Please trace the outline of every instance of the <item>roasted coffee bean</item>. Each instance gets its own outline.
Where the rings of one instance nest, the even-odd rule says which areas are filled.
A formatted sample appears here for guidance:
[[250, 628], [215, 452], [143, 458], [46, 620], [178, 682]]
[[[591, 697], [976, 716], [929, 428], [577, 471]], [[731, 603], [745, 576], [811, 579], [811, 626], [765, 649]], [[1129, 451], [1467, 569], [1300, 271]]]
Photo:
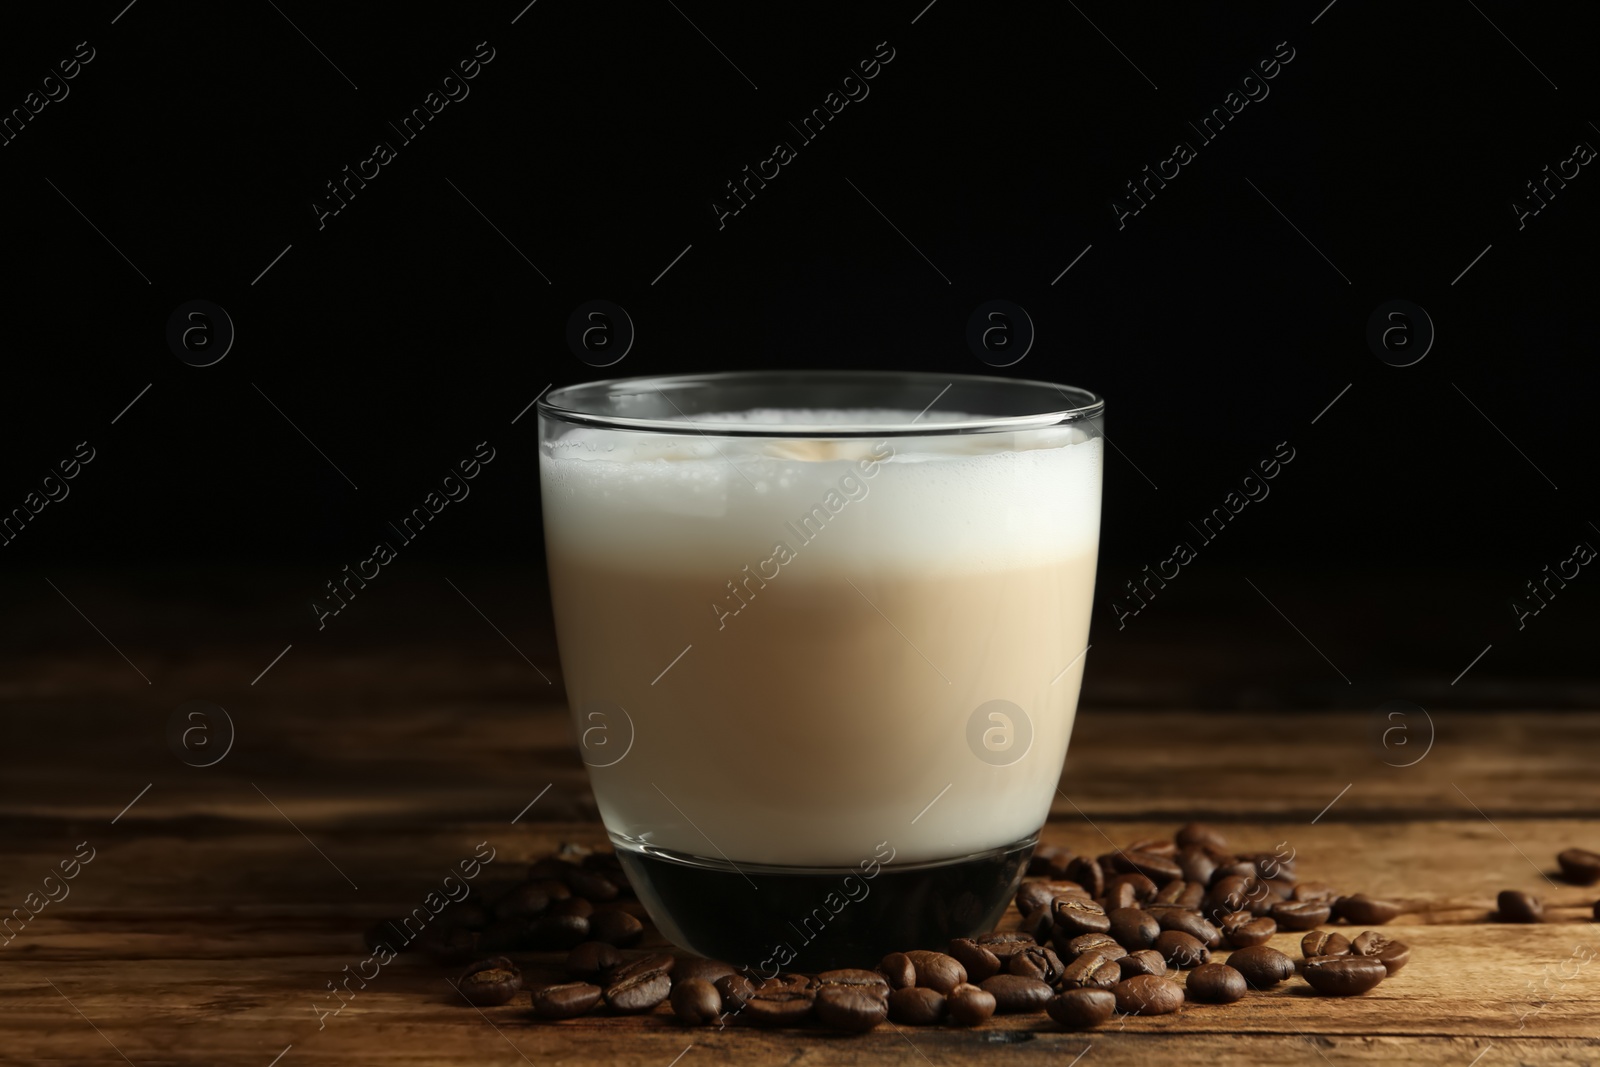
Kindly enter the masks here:
[[918, 1026], [933, 1025], [939, 1022], [945, 1013], [946, 997], [935, 990], [919, 987], [898, 988], [891, 992], [887, 1000], [889, 1018], [895, 1022]]
[[566, 968], [569, 975], [574, 978], [591, 982], [603, 980], [622, 963], [622, 956], [614, 946], [601, 941], [589, 941], [577, 945], [570, 951], [566, 960]]
[[887, 1018], [887, 984], [882, 985], [885, 995], [881, 996], [876, 992], [877, 987], [854, 984], [824, 984], [816, 993], [814, 1009], [818, 1021], [831, 1029], [849, 1032], [863, 1032], [873, 1029]]
[[1003, 964], [1011, 955], [1039, 942], [1029, 935], [1018, 933], [992, 933], [974, 938], [975, 942], [993, 953]]
[[1052, 949], [1044, 946], [1034, 946], [1012, 956], [1007, 965], [1007, 973], [1040, 979], [1053, 985], [1060, 980], [1064, 970], [1063, 962]]
[[579, 868], [570, 873], [566, 880], [569, 887], [574, 896], [593, 902], [604, 902], [616, 899], [619, 894], [617, 885], [601, 872], [586, 870]]
[[1277, 931], [1277, 923], [1269, 917], [1257, 917], [1248, 911], [1239, 911], [1223, 916], [1220, 925], [1225, 943], [1234, 948], [1243, 948], [1266, 943]]
[[1296, 880], [1293, 854], [1286, 857], [1274, 852], [1239, 853], [1238, 859], [1251, 862], [1255, 865], [1257, 876], [1263, 880], [1280, 879], [1292, 882]]
[[1227, 964], [1240, 972], [1250, 987], [1264, 990], [1277, 985], [1295, 973], [1296, 969], [1294, 962], [1288, 955], [1267, 945], [1254, 945], [1235, 951], [1227, 958]]
[[1351, 945], [1351, 949], [1354, 954], [1378, 959], [1384, 964], [1388, 975], [1394, 975], [1409, 962], [1410, 950], [1408, 944], [1374, 931], [1366, 931], [1355, 938]]
[[1218, 850], [1225, 850], [1227, 846], [1226, 838], [1216, 828], [1200, 822], [1190, 822], [1176, 832], [1175, 841], [1179, 847], [1208, 847]]
[[1140, 872], [1128, 872], [1119, 874], [1106, 881], [1106, 893], [1108, 897], [1115, 888], [1126, 886], [1134, 891], [1135, 900], [1139, 903], [1148, 903], [1156, 898], [1160, 888], [1150, 878]]
[[1243, 998], [1247, 990], [1247, 983], [1242, 973], [1230, 965], [1219, 963], [1207, 963], [1193, 970], [1187, 977], [1186, 994], [1189, 999], [1209, 1003], [1232, 1003]]
[[496, 1006], [509, 1003], [521, 988], [521, 971], [505, 956], [480, 961], [467, 969], [456, 984], [458, 989], [469, 1003], [479, 1006]]
[[768, 990], [759, 988], [748, 1000], [743, 1011], [736, 1017], [742, 1024], [773, 1027], [800, 1025], [812, 1017], [817, 993], [811, 990], [799, 991], [780, 989]]
[[1252, 877], [1236, 874], [1226, 876], [1212, 884], [1202, 905], [1202, 914], [1208, 917], [1248, 910], [1251, 902], [1259, 892], [1259, 883]]
[[1291, 901], [1296, 899], [1294, 895], [1297, 888], [1297, 883], [1280, 878], [1264, 880], [1263, 884], [1270, 894], [1270, 901]]
[[1155, 951], [1161, 954], [1171, 968], [1189, 968], [1198, 966], [1208, 962], [1210, 953], [1208, 948], [1202, 941], [1183, 931], [1177, 930], [1165, 930], [1158, 937], [1153, 947]]
[[1302, 956], [1307, 959], [1319, 956], [1336, 956], [1350, 954], [1352, 942], [1343, 935], [1335, 932], [1317, 930], [1307, 933], [1301, 941]]
[[644, 928], [640, 920], [627, 912], [616, 909], [597, 910], [589, 919], [591, 938], [622, 948], [632, 947], [642, 939]]
[[584, 916], [554, 915], [545, 914], [535, 919], [528, 924], [521, 944], [516, 947], [538, 950], [568, 950], [589, 939], [589, 920]]
[[1231, 877], [1239, 877], [1253, 881], [1257, 880], [1256, 866], [1252, 861], [1242, 860], [1235, 856], [1227, 855], [1218, 858], [1217, 867], [1213, 874], [1210, 884], [1212, 888], [1225, 879]]
[[1565, 879], [1576, 884], [1589, 885], [1600, 881], [1600, 853], [1580, 848], [1571, 848], [1558, 853], [1557, 860]]
[[1065, 946], [1065, 956], [1075, 959], [1089, 951], [1120, 958], [1127, 950], [1119, 941], [1107, 934], [1092, 933], [1080, 935], [1069, 940]]
[[1090, 987], [1109, 988], [1124, 978], [1118, 960], [1121, 955], [1110, 952], [1091, 951], [1082, 954], [1065, 967], [1057, 984], [1063, 988], [1079, 988]]
[[1170, 979], [1147, 975], [1141, 975], [1122, 980], [1112, 990], [1118, 1011], [1128, 1014], [1153, 1015], [1168, 1014], [1177, 1010], [1185, 1000], [1183, 987]]
[[1135, 907], [1140, 903], [1137, 898], [1136, 892], [1132, 885], [1125, 883], [1108, 884], [1105, 896], [1098, 901], [1108, 913], [1117, 909]]
[[1028, 915], [1041, 907], [1047, 909], [1057, 896], [1074, 897], [1080, 899], [1089, 899], [1090, 895], [1073, 881], [1049, 881], [1025, 882], [1018, 889], [1014, 902], [1020, 915]]
[[878, 971], [854, 968], [844, 968], [821, 972], [816, 977], [818, 990], [830, 986], [846, 986], [865, 990], [885, 1000], [891, 991], [887, 979]]
[[1161, 930], [1157, 919], [1144, 910], [1136, 908], [1118, 908], [1108, 913], [1109, 926], [1108, 934], [1127, 949], [1132, 950], [1147, 948], [1153, 945]]
[[[1001, 1014], [1039, 1011], [1055, 992], [1050, 985], [1040, 980], [1011, 974], [1000, 974], [985, 980], [979, 988], [992, 995], [995, 1002], [995, 1012]], [[954, 1014], [954, 995], [947, 998], [950, 1011]]]
[[594, 905], [586, 899], [579, 897], [570, 897], [558, 900], [553, 900], [544, 913], [543, 918], [556, 917], [579, 917], [587, 919], [594, 913]]
[[969, 938], [951, 940], [947, 947], [947, 954], [958, 961], [965, 970], [969, 982], [979, 982], [1001, 971], [1002, 965], [998, 957], [986, 947]]
[[1331, 906], [1325, 902], [1307, 902], [1279, 901], [1272, 905], [1269, 914], [1281, 930], [1296, 932], [1311, 930], [1329, 920], [1331, 913]]
[[687, 1025], [696, 1026], [710, 1025], [721, 1020], [723, 999], [721, 994], [712, 983], [701, 978], [691, 977], [673, 982], [669, 994], [671, 1007], [675, 1016]]
[[1040, 907], [1023, 918], [1018, 927], [1018, 932], [1025, 934], [1037, 941], [1041, 941], [1049, 937], [1054, 927], [1054, 918], [1052, 909], [1048, 907]]
[[556, 877], [541, 877], [531, 876], [528, 885], [543, 892], [552, 902], [569, 898], [572, 894], [564, 879]]
[[1188, 934], [1209, 948], [1219, 947], [1222, 942], [1222, 935], [1219, 929], [1196, 912], [1178, 908], [1154, 912], [1159, 926], [1166, 931], [1176, 931]]
[[967, 981], [967, 973], [959, 961], [944, 953], [922, 950], [914, 950], [906, 954], [915, 967], [916, 985], [934, 989], [947, 996], [954, 987]]
[[1203, 889], [1208, 886], [1217, 868], [1217, 859], [1212, 852], [1202, 847], [1188, 846], [1180, 849], [1174, 858], [1183, 873], [1183, 879], [1200, 885]]
[[1103, 1023], [1110, 1018], [1116, 1007], [1116, 997], [1106, 988], [1079, 988], [1064, 991], [1046, 1002], [1045, 1009], [1051, 1018], [1066, 1029], [1075, 1031], [1090, 1029]]
[[1105, 884], [1105, 875], [1095, 860], [1080, 856], [1075, 859], [1069, 864], [1066, 874], [1067, 878], [1080, 886], [1091, 898], [1103, 895]]
[[1526, 892], [1513, 890], [1503, 890], [1498, 895], [1498, 917], [1500, 921], [1511, 923], [1538, 923], [1543, 921], [1544, 906], [1540, 898]]
[[878, 969], [885, 977], [891, 988], [904, 988], [916, 986], [916, 972], [913, 962], [905, 953], [895, 952], [887, 955], [879, 962]]
[[1337, 900], [1339, 895], [1333, 888], [1323, 883], [1309, 882], [1302, 882], [1296, 884], [1291, 894], [1291, 899], [1303, 902], [1323, 902], [1331, 904]]
[[1303, 961], [1302, 975], [1310, 985], [1320, 993], [1331, 996], [1350, 996], [1362, 994], [1377, 986], [1387, 975], [1387, 970], [1381, 961], [1371, 957], [1349, 955], [1345, 956], [1317, 957]]
[[675, 982], [696, 978], [712, 983], [725, 976], [737, 973], [737, 969], [727, 961], [708, 959], [696, 956], [677, 956], [670, 972]]
[[621, 980], [612, 979], [605, 987], [604, 998], [607, 1005], [612, 1011], [621, 1014], [640, 1014], [651, 1010], [668, 998], [671, 987], [671, 978], [666, 971], [646, 971]]
[[536, 988], [529, 994], [534, 1016], [545, 1019], [565, 1019], [582, 1015], [593, 1009], [602, 999], [603, 992], [600, 986], [585, 982], [574, 982]]
[[551, 903], [551, 899], [547, 891], [537, 883], [525, 882], [513, 887], [496, 901], [493, 906], [494, 917], [499, 919], [516, 918], [531, 918], [544, 913]]
[[[957, 987], [946, 997], [945, 1006], [949, 1019], [959, 1025], [970, 1026], [981, 1025], [994, 1015], [997, 1009], [997, 997], [988, 990], [972, 984], [964, 984]], [[998, 981], [1007, 976], [995, 976], [986, 981], [991, 982]]]
[[1371, 898], [1364, 894], [1358, 894], [1337, 898], [1334, 905], [1334, 914], [1352, 925], [1370, 926], [1375, 925], [1383, 925], [1391, 921], [1401, 913], [1401, 906], [1390, 901]]
[[1076, 855], [1069, 849], [1056, 846], [1042, 846], [1034, 851], [1025, 874], [1030, 877], [1064, 878], [1067, 867]]
[[1146, 852], [1157, 856], [1171, 857], [1175, 855], [1179, 847], [1175, 841], [1167, 838], [1142, 838], [1125, 846], [1123, 851], [1131, 853], [1138, 852]]
[[1158, 976], [1165, 976], [1168, 972], [1168, 968], [1161, 954], [1153, 949], [1142, 949], [1117, 959], [1122, 979], [1142, 974]]
[[1198, 909], [1205, 896], [1205, 888], [1198, 884], [1188, 882], [1180, 878], [1170, 882], [1161, 887], [1154, 899], [1155, 903], [1176, 905], [1185, 908]]
[[736, 972], [714, 980], [712, 984], [723, 997], [723, 1011], [729, 1013], [741, 1013], [756, 990], [756, 984], [745, 974]]
[[614, 968], [609, 976], [611, 983], [619, 982], [640, 975], [654, 973], [671, 974], [676, 965], [676, 957], [662, 953], [648, 953]]
[[1087, 933], [1108, 933], [1110, 924], [1103, 907], [1099, 904], [1069, 899], [1059, 899], [1052, 905], [1056, 928], [1071, 936]]
[[1118, 871], [1143, 874], [1157, 884], [1161, 885], [1182, 878], [1182, 870], [1175, 860], [1168, 856], [1146, 851], [1120, 851], [1113, 854], [1113, 863]]

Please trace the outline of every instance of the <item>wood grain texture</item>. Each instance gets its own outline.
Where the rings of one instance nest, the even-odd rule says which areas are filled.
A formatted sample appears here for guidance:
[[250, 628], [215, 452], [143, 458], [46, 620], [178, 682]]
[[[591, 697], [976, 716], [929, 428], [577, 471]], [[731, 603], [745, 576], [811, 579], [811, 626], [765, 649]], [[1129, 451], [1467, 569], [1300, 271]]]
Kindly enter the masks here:
[[[477, 1011], [458, 1001], [445, 969], [405, 957], [389, 965], [336, 1016], [317, 1017], [329, 983], [365, 956], [359, 932], [375, 918], [411, 908], [482, 841], [497, 850], [478, 882], [489, 889], [518, 879], [524, 863], [566, 841], [604, 841], [557, 694], [519, 660], [449, 651], [317, 653], [278, 664], [270, 686], [242, 686], [277, 650], [254, 659], [221, 655], [172, 666], [157, 693], [138, 692], [104, 665], [49, 659], [10, 673], [0, 694], [12, 732], [0, 751], [0, 913], [20, 905], [81, 841], [96, 849], [62, 901], [48, 904], [0, 950], [0, 1063], [271, 1064], [444, 1064], [602, 1062], [659, 1067], [705, 1063], [812, 1064], [1033, 1062], [1103, 1064], [1167, 1062], [1284, 1063], [1556, 1064], [1600, 1062], [1600, 926], [1586, 917], [1600, 889], [1550, 882], [1558, 849], [1600, 843], [1600, 791], [1592, 771], [1600, 730], [1594, 715], [1433, 713], [1434, 748], [1413, 767], [1377, 743], [1370, 712], [1314, 715], [1084, 709], [1045, 840], [1094, 855], [1199, 816], [1218, 822], [1240, 849], [1294, 848], [1302, 878], [1404, 900], [1415, 910], [1385, 929], [1414, 946], [1411, 965], [1365, 998], [1318, 999], [1300, 981], [1228, 1006], [1189, 1005], [1172, 1017], [1122, 1020], [1090, 1035], [1061, 1034], [1044, 1016], [1003, 1019], [980, 1031], [891, 1029], [851, 1038], [810, 1031], [684, 1030], [668, 1014], [535, 1025], [518, 1006]], [[228, 678], [237, 737], [228, 758], [203, 770], [179, 763], [163, 735], [175, 698], [220, 691]], [[1539, 892], [1558, 920], [1529, 928], [1486, 922], [1500, 888]], [[557, 975], [559, 956], [528, 957], [530, 978]], [[1296, 934], [1274, 942], [1297, 955]]]

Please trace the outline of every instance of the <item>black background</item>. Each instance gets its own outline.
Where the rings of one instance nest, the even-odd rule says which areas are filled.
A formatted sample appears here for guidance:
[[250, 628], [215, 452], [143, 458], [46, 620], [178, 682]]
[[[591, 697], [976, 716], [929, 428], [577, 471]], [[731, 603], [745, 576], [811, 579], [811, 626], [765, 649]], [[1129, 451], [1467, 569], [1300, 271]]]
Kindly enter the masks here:
[[[1554, 678], [1534, 699], [1550, 705], [1592, 698], [1594, 579], [1585, 571], [1520, 632], [1509, 600], [1584, 539], [1600, 545], [1592, 483], [1594, 232], [1600, 195], [1589, 165], [1520, 229], [1512, 201], [1581, 142], [1597, 145], [1592, 20], [1504, 3], [1120, 5], [578, 3], [554, 0], [442, 10], [112, 0], [9, 22], [0, 44], [0, 108], [8, 113], [84, 40], [96, 56], [0, 153], [6, 331], [0, 508], [10, 511], [85, 439], [97, 450], [63, 502], [46, 507], [0, 555], [15, 650], [54, 632], [94, 642], [41, 579], [79, 573], [77, 605], [119, 581], [154, 599], [250, 607], [283, 633], [315, 632], [309, 600], [484, 439], [500, 457], [407, 556], [402, 568], [489, 568], [530, 627], [541, 592], [535, 416], [515, 419], [544, 388], [603, 376], [760, 367], [891, 367], [952, 374], [988, 371], [964, 341], [971, 310], [996, 297], [1025, 306], [1038, 332], [1027, 359], [998, 373], [1080, 384], [1107, 397], [1107, 467], [1095, 639], [1148, 673], [1205, 671], [1161, 656], [1200, 641], [1239, 657], [1222, 702], [1247, 699], [1250, 656], [1276, 654], [1315, 687], [1307, 704], [1379, 699], [1402, 674], [1438, 691], [1487, 644], [1495, 647], [1453, 697], [1506, 703], [1496, 678]], [[1109, 598], [1286, 440], [1296, 461], [1123, 632]], [[567, 315], [594, 297], [626, 307], [639, 337], [622, 364], [597, 372], [566, 346]], [[205, 369], [180, 362], [164, 339], [172, 309], [197, 297], [225, 307], [238, 332], [227, 358]], [[1372, 309], [1395, 298], [1425, 307], [1438, 337], [1421, 363], [1395, 368], [1377, 357], [1364, 336]], [[482, 42], [495, 57], [411, 144], [390, 129]], [[895, 56], [811, 145], [790, 130], [883, 41]], [[1189, 129], [1283, 41], [1294, 56], [1210, 145]], [[1199, 156], [1120, 229], [1111, 201], [1181, 139]], [[711, 203], [784, 140], [799, 156], [721, 228]], [[320, 228], [313, 204], [382, 139], [397, 157]], [[432, 611], [395, 582], [337, 640], [379, 639], [393, 617]], [[123, 635], [135, 644], [213, 637], [224, 612]]]

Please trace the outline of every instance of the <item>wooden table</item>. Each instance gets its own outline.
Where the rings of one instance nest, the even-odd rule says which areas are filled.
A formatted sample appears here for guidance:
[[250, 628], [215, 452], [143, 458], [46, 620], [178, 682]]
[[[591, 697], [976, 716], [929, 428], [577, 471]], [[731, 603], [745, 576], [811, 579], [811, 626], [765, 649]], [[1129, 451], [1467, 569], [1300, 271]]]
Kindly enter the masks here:
[[[403, 957], [385, 968], [336, 1016], [318, 1017], [329, 983], [365, 957], [359, 932], [375, 918], [411, 909], [483, 841], [496, 851], [483, 879], [503, 881], [562, 841], [597, 843], [603, 838], [556, 687], [477, 633], [466, 643], [417, 642], [361, 651], [330, 645], [302, 650], [247, 687], [277, 643], [166, 656], [148, 688], [105, 648], [11, 660], [4, 675], [2, 907], [18, 907], [84, 841], [94, 850], [62, 901], [49, 903], [0, 950], [0, 1062], [79, 1064], [490, 1064], [602, 1062], [656, 1066], [734, 1063], [1068, 1063], [1088, 1049], [1087, 1064], [1272, 1063], [1578, 1064], [1600, 1062], [1600, 923], [1579, 919], [1600, 892], [1545, 880], [1561, 847], [1600, 847], [1600, 719], [1586, 714], [1431, 712], [1436, 735], [1428, 755], [1409, 768], [1373, 742], [1372, 715], [1083, 710], [1046, 839], [1095, 854], [1197, 817], [1220, 823], [1239, 848], [1294, 847], [1302, 877], [1409, 901], [1423, 909], [1386, 929], [1415, 947], [1408, 969], [1359, 1000], [1317, 999], [1299, 981], [1229, 1006], [1190, 1005], [1168, 1018], [1128, 1018], [1091, 1034], [1059, 1033], [1043, 1016], [1000, 1020], [980, 1030], [885, 1028], [854, 1038], [809, 1031], [685, 1030], [668, 1013], [534, 1025], [517, 1006], [477, 1011], [461, 1003], [440, 967]], [[238, 735], [230, 753], [211, 768], [186, 767], [169, 751], [162, 731], [181, 698], [223, 692]], [[1487, 923], [1500, 888], [1537, 891], [1564, 917], [1541, 926]], [[534, 660], [553, 662], [537, 636], [514, 635]], [[1405, 759], [1424, 750], [1420, 723]], [[1297, 955], [1295, 934], [1273, 942]]]

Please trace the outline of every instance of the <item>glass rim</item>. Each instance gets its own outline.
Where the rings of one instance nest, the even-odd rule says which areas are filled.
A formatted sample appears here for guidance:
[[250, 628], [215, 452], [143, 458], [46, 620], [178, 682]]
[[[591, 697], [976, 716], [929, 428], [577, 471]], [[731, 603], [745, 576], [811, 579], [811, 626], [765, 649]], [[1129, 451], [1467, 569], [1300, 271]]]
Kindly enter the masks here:
[[[733, 437], [785, 438], [930, 436], [1044, 429], [1092, 419], [1103, 413], [1105, 400], [1089, 390], [1040, 380], [964, 374], [937, 374], [928, 372], [832, 369], [824, 370], [748, 370], [616, 378], [579, 383], [548, 390], [536, 402], [539, 418], [610, 430]], [[789, 382], [817, 384], [831, 379], [851, 384], [921, 385], [930, 387], [930, 402], [918, 415], [904, 422], [881, 420], [870, 423], [769, 423], [705, 421], [678, 410], [680, 417], [663, 419], [619, 415], [597, 410], [595, 399], [654, 392], [678, 407], [662, 389], [687, 386], [778, 385]], [[950, 387], [963, 383], [1020, 392], [1028, 389], [1055, 392], [1064, 403], [1060, 405], [1040, 405], [1036, 412], [1008, 415], [975, 415], [967, 419], [916, 424]]]

